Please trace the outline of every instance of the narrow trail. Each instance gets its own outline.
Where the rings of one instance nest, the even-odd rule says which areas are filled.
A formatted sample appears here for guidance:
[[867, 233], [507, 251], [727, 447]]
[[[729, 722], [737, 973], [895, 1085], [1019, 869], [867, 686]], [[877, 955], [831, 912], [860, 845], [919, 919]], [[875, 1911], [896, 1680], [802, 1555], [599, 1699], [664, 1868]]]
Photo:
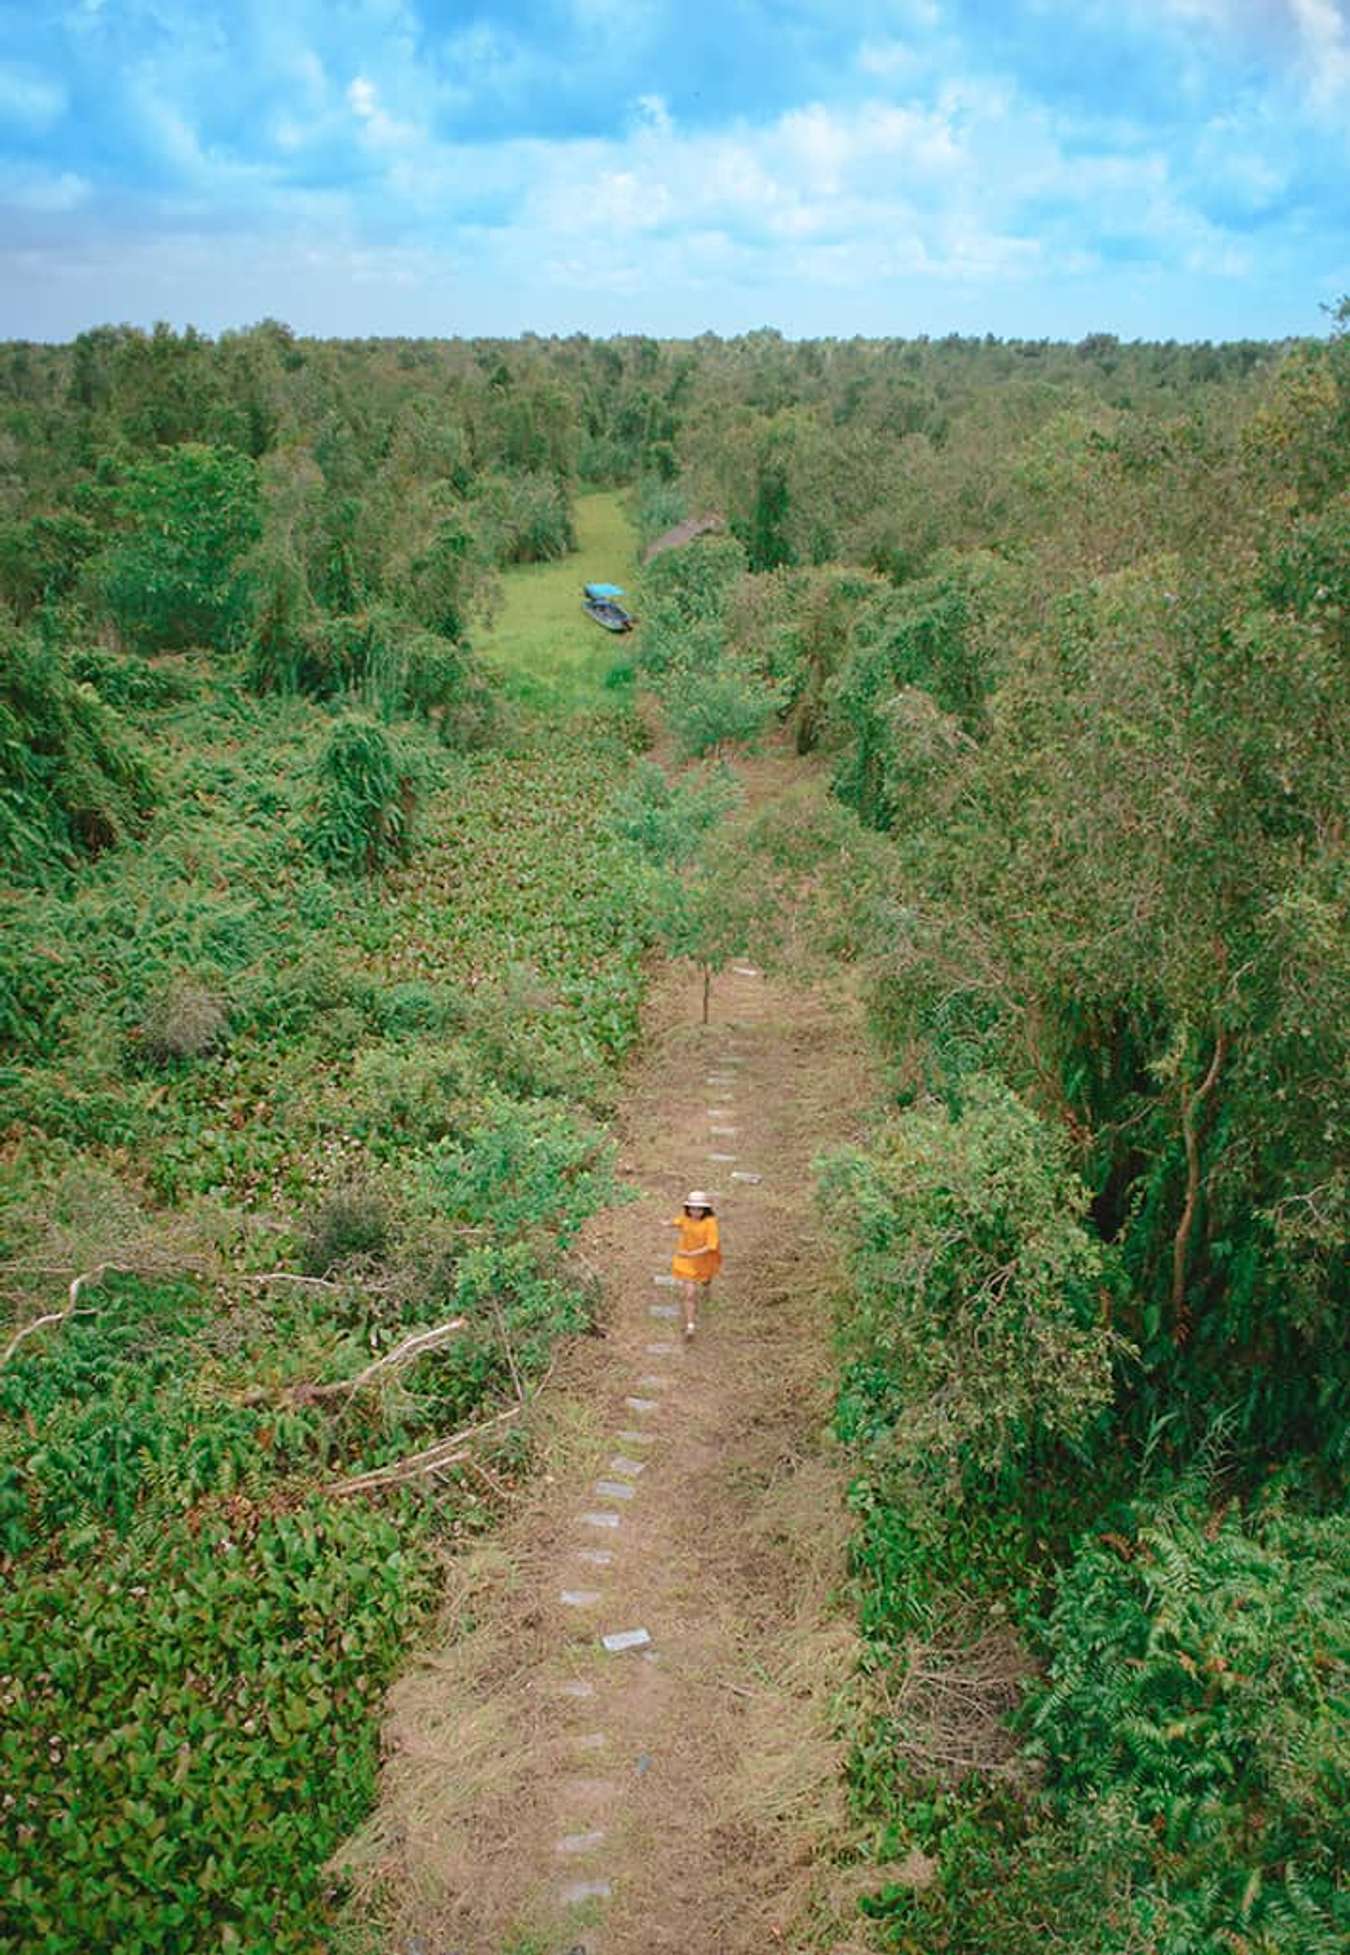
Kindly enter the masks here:
[[[828, 1271], [810, 1196], [810, 1159], [821, 1146], [851, 1134], [866, 1096], [860, 1028], [846, 998], [792, 987], [740, 969], [716, 981], [711, 1026], [699, 1025], [700, 984], [672, 973], [657, 987], [619, 1127], [621, 1168], [638, 1199], [597, 1219], [582, 1248], [604, 1284], [606, 1334], [574, 1349], [547, 1396], [541, 1441], [549, 1467], [489, 1545], [456, 1562], [438, 1643], [392, 1693], [381, 1804], [355, 1845], [355, 1861], [398, 1910], [388, 1947], [399, 1955], [721, 1955], [807, 1945], [844, 1950], [832, 1927], [825, 1848], [840, 1828], [837, 1699], [850, 1673], [854, 1645], [845, 1607], [836, 1600], [846, 1528], [842, 1466], [830, 1440]], [[673, 1217], [688, 1186], [715, 1189], [727, 1261], [693, 1345], [683, 1345], [668, 1271]], [[649, 1641], [611, 1653], [602, 1638], [640, 1629]]]

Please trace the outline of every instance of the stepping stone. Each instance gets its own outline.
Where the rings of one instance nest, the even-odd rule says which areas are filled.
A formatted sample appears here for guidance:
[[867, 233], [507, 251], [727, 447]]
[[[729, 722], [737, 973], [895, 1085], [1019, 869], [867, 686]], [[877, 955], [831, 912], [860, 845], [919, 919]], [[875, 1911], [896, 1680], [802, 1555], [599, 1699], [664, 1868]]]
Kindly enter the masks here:
[[665, 1356], [674, 1354], [679, 1347], [670, 1341], [657, 1341], [648, 1343], [645, 1348], [648, 1355]]
[[618, 1788], [614, 1780], [594, 1777], [580, 1777], [563, 1781], [563, 1790], [579, 1804], [594, 1804], [612, 1799]]
[[641, 1414], [647, 1414], [660, 1409], [660, 1401], [647, 1398], [630, 1396], [625, 1398], [625, 1404], [633, 1410]]
[[653, 1436], [650, 1432], [632, 1428], [620, 1430], [616, 1436], [622, 1444], [632, 1445], [636, 1444], [647, 1445], [652, 1444]]
[[637, 1382], [642, 1386], [654, 1389], [668, 1389], [672, 1382], [669, 1377], [656, 1374], [644, 1374], [638, 1378]]
[[580, 1608], [591, 1607], [600, 1600], [600, 1592], [589, 1590], [563, 1590], [560, 1594], [560, 1600], [565, 1606]]
[[674, 1287], [677, 1280], [672, 1274], [666, 1273], [655, 1275], [652, 1280], [657, 1286], [668, 1287]]
[[747, 1171], [733, 1171], [730, 1177], [732, 1181], [756, 1186], [762, 1182], [763, 1176], [758, 1173]]
[[574, 1740], [576, 1748], [589, 1752], [595, 1752], [604, 1749], [608, 1742], [607, 1735], [603, 1732], [594, 1732], [577, 1736]]
[[623, 1455], [617, 1455], [609, 1461], [609, 1470], [617, 1474], [635, 1478], [644, 1471], [646, 1462], [633, 1460]]
[[559, 1687], [560, 1694], [576, 1699], [589, 1698], [595, 1695], [595, 1686], [591, 1682], [581, 1679], [571, 1679], [562, 1683]]
[[601, 1479], [594, 1483], [595, 1491], [603, 1497], [621, 1500], [629, 1500], [634, 1497], [635, 1489], [631, 1484], [623, 1481]]
[[615, 1556], [612, 1550], [584, 1548], [578, 1551], [578, 1558], [582, 1559], [591, 1565], [607, 1567], [613, 1564]]
[[611, 1653], [620, 1653], [631, 1649], [644, 1648], [650, 1645], [651, 1639], [648, 1631], [644, 1628], [636, 1628], [628, 1630], [602, 1635], [601, 1641], [604, 1648]]
[[590, 1852], [602, 1844], [606, 1836], [603, 1830], [593, 1830], [564, 1836], [556, 1844], [555, 1851], [560, 1855], [570, 1856]]
[[648, 1307], [650, 1316], [656, 1319], [673, 1320], [677, 1318], [679, 1313], [678, 1306], [671, 1304], [650, 1304]]
[[738, 1128], [733, 1126], [710, 1126], [709, 1131], [714, 1138], [729, 1138], [738, 1136]]
[[561, 1889], [560, 1900], [564, 1906], [579, 1905], [591, 1900], [612, 1898], [612, 1886], [610, 1881], [605, 1879], [589, 1881], [581, 1881], [568, 1884]]
[[616, 1513], [602, 1511], [584, 1512], [580, 1517], [581, 1523], [600, 1528], [617, 1528], [620, 1523], [620, 1516]]
[[716, 1108], [705, 1109], [708, 1119], [717, 1120], [735, 1110], [730, 1106], [724, 1105]]
[[758, 977], [762, 974], [757, 968], [746, 965], [732, 966], [733, 974], [749, 978]]
[[722, 1164], [729, 1164], [734, 1162], [739, 1158], [737, 1154], [722, 1152], [710, 1152], [707, 1157], [711, 1163]]

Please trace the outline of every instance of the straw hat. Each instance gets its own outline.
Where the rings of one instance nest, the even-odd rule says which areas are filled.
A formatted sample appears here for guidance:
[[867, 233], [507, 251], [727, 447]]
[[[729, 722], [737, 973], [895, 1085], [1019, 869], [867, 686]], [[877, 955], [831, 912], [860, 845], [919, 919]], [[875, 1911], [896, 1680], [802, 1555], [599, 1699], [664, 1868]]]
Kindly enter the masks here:
[[684, 1204], [686, 1208], [701, 1208], [713, 1210], [713, 1203], [711, 1197], [707, 1192], [695, 1189], [689, 1193]]

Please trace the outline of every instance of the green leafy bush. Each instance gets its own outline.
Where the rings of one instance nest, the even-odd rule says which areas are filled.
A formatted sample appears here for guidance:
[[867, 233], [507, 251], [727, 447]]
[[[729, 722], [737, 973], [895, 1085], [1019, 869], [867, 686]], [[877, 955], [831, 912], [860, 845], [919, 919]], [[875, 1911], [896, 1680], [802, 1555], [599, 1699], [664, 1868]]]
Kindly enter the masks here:
[[890, 1452], [916, 1479], [938, 1482], [1000, 1471], [1040, 1440], [1076, 1437], [1110, 1398], [1113, 1337], [1107, 1318], [1103, 1251], [1082, 1223], [1088, 1195], [1068, 1166], [1066, 1143], [1008, 1090], [989, 1079], [975, 1079], [958, 1114], [929, 1101], [887, 1121], [868, 1149], [844, 1149], [822, 1162], [821, 1199], [839, 1231], [847, 1287], [839, 1313], [844, 1347], [851, 1364], [876, 1378], [873, 1422]]
[[700, 780], [687, 778], [675, 781], [655, 762], [645, 761], [635, 768], [631, 779], [614, 802], [614, 830], [655, 866], [678, 866], [695, 854], [700, 842], [740, 798], [740, 787], [729, 770], [717, 771]]
[[195, 644], [221, 648], [240, 642], [248, 626], [251, 593], [243, 561], [262, 531], [255, 462], [233, 450], [188, 442], [169, 450], [159, 459], [131, 464], [107, 494], [117, 534], [88, 568], [90, 577], [104, 609], [128, 644], [140, 651], [177, 650]]
[[779, 702], [777, 693], [742, 669], [726, 664], [716, 671], [691, 673], [669, 687], [666, 696], [666, 715], [683, 758], [697, 758], [730, 746], [752, 746], [777, 714]]
[[715, 534], [663, 553], [644, 567], [639, 588], [639, 608], [643, 623], [638, 655], [645, 672], [658, 676], [694, 669], [714, 669], [722, 654], [728, 609], [734, 587], [746, 568], [745, 552], [734, 538]]
[[339, 871], [372, 874], [409, 853], [417, 794], [414, 772], [389, 735], [376, 723], [349, 716], [334, 727], [318, 764], [319, 803], [312, 844], [320, 861]]
[[1349, 1764], [1343, 1707], [1350, 1656], [1350, 1529], [1342, 1517], [1300, 1518], [1276, 1509], [1253, 1517], [1204, 1511], [1182, 1503], [1165, 1506], [1128, 1531], [1083, 1540], [1065, 1572], [1045, 1629], [1046, 1675], [1031, 1687], [1017, 1721], [1044, 1776], [1043, 1790], [1014, 1800], [978, 1784], [936, 1800], [913, 1787], [902, 1818], [937, 1860], [936, 1879], [922, 1891], [894, 1890], [871, 1905], [887, 1947], [908, 1951], [943, 1946], [958, 1955], [1038, 1955], [1051, 1920], [1057, 1945], [1073, 1955], [1128, 1955], [1151, 1948], [1173, 1955], [1333, 1955], [1350, 1933], [1350, 1899], [1342, 1880], [1350, 1849], [1345, 1792]]
[[42, 880], [60, 867], [102, 851], [142, 824], [152, 798], [152, 776], [141, 750], [118, 713], [102, 701], [91, 686], [77, 681], [58, 652], [25, 634], [0, 626], [0, 862], [7, 874], [21, 880]]

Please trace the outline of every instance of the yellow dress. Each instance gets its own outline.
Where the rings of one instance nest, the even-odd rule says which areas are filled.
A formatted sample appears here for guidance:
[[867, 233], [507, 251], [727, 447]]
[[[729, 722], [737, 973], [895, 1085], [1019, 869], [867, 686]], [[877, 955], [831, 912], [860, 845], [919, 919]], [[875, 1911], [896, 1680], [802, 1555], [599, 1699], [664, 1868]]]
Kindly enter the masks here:
[[[679, 1218], [680, 1238], [672, 1263], [672, 1273], [677, 1279], [710, 1282], [721, 1268], [721, 1257], [717, 1219], [711, 1215], [697, 1220], [684, 1215]], [[699, 1250], [711, 1250], [711, 1254], [692, 1254]]]

